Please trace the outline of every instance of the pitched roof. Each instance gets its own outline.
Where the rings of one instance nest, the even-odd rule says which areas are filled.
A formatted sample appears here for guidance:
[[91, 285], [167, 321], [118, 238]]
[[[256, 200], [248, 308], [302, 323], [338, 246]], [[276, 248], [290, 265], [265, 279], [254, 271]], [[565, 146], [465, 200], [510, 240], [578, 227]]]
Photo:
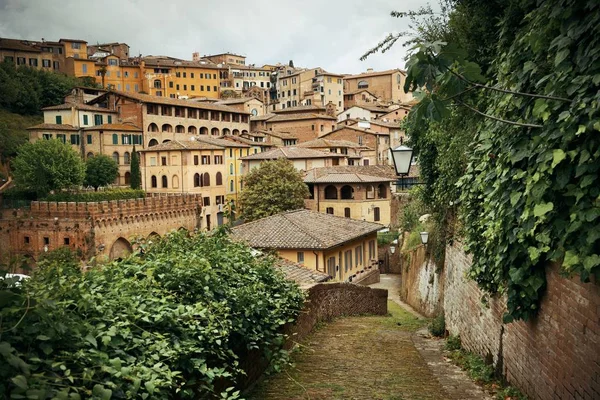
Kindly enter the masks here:
[[344, 95], [350, 95], [357, 94], [362, 92], [366, 92], [370, 94], [371, 96], [376, 97], [378, 97], [375, 95], [367, 89], [359, 89], [357, 90], [348, 92], [344, 92]]
[[14, 39], [4, 38], [0, 38], [0, 49], [12, 50], [15, 51], [40, 53], [42, 51], [39, 47], [39, 42], [32, 42], [25, 40]]
[[287, 280], [293, 281], [299, 284], [315, 283], [325, 282], [333, 278], [324, 272], [313, 270], [302, 265], [285, 259], [281, 259], [276, 263], [276, 268], [282, 272]]
[[226, 139], [222, 136], [216, 137], [211, 137], [203, 135], [198, 135], [200, 136], [195, 136], [195, 140], [198, 141], [217, 146], [227, 147], [242, 148], [248, 148], [251, 147], [245, 144], [234, 142]]
[[296, 210], [278, 214], [243, 224], [233, 228], [232, 235], [234, 239], [246, 242], [252, 247], [261, 248], [286, 249], [326, 249], [346, 243], [365, 235], [373, 233], [383, 228], [380, 224], [305, 210]]
[[242, 160], [272, 160], [282, 158], [292, 159], [327, 158], [337, 158], [346, 157], [346, 155], [336, 153], [324, 152], [306, 148], [300, 148], [292, 146], [290, 147], [280, 147], [264, 152], [250, 155], [239, 158]]
[[271, 118], [275, 117], [275, 114], [269, 113], [268, 113], [264, 115], [251, 117], [250, 121], [263, 121], [268, 120]]
[[225, 140], [232, 141], [236, 141], [240, 143], [246, 144], [250, 146], [259, 147], [273, 147], [272, 143], [266, 142], [256, 142], [250, 139], [244, 138], [244, 137], [228, 135], [223, 137]]
[[114, 90], [112, 90], [108, 93], [113, 93], [120, 96], [140, 101], [145, 103], [164, 104], [184, 107], [218, 111], [222, 111], [249, 115], [249, 112], [242, 111], [223, 105], [209, 104], [206, 102], [198, 102], [179, 99], [176, 99], [159, 96], [154, 96], [145, 94], [129, 92], [125, 92]]
[[353, 79], [369, 77], [384, 75], [390, 75], [394, 73], [399, 72], [405, 75], [406, 75], [406, 72], [401, 70], [397, 68], [398, 69], [393, 69], [381, 71], [377, 71], [369, 72], [353, 75], [349, 75], [345, 76], [345, 79]]
[[313, 148], [325, 148], [336, 147], [345, 148], [343, 147], [350, 148], [366, 148], [366, 146], [360, 145], [355, 142], [344, 140], [338, 140], [318, 138], [313, 140], [301, 143], [297, 145], [298, 147]]
[[66, 39], [62, 38], [59, 40], [59, 44], [61, 42], [67, 42], [84, 43], [88, 43], [87, 41], [79, 39]]
[[41, 111], [64, 110], [70, 110], [72, 107], [78, 110], [89, 111], [104, 112], [117, 113], [117, 111], [85, 104], [65, 103], [59, 105], [44, 107]]
[[360, 128], [354, 125], [343, 125], [330, 132], [325, 133], [320, 137], [328, 136], [334, 133], [344, 129], [350, 129], [358, 132], [375, 135], [382, 135], [389, 136], [389, 133], [382, 132], [376, 131], [366, 128]]
[[284, 109], [278, 110], [274, 110], [271, 112], [277, 114], [290, 113], [306, 112], [311, 111], [325, 111], [326, 107], [322, 106], [312, 105], [304, 105], [306, 106], [289, 107]]
[[34, 126], [28, 127], [27, 130], [60, 130], [77, 131], [78, 129], [71, 125], [67, 124], [55, 124], [43, 123]]
[[253, 97], [248, 97], [244, 98], [237, 98], [224, 100], [220, 100], [214, 103], [220, 105], [238, 104], [242, 104], [252, 100], [256, 100], [262, 102], [261, 100]]
[[162, 151], [185, 150], [222, 150], [225, 148], [221, 146], [212, 145], [207, 143], [196, 141], [190, 140], [186, 141], [172, 140], [172, 141], [161, 143], [157, 145], [144, 149], [138, 150], [142, 152]]
[[143, 130], [135, 125], [129, 124], [116, 123], [114, 124], [104, 124], [92, 126], [83, 129], [87, 131], [100, 130], [129, 131], [136, 132], [140, 132]]
[[268, 122], [278, 122], [298, 120], [313, 119], [322, 119], [337, 120], [337, 118], [325, 114], [307, 113], [292, 113], [290, 114], [279, 114], [272, 117], [268, 119]]
[[371, 125], [376, 125], [391, 128], [400, 128], [400, 123], [399, 121], [395, 122], [391, 121], [386, 121], [374, 119], [372, 119], [369, 121]]
[[397, 180], [396, 174], [391, 166], [379, 165], [371, 166], [336, 166], [332, 167], [316, 168], [306, 171], [304, 181], [306, 183], [345, 183], [388, 182]]
[[275, 130], [276, 131], [263, 131], [267, 137], [271, 136], [276, 137], [282, 139], [298, 139], [297, 135], [290, 132], [283, 131], [279, 131]]

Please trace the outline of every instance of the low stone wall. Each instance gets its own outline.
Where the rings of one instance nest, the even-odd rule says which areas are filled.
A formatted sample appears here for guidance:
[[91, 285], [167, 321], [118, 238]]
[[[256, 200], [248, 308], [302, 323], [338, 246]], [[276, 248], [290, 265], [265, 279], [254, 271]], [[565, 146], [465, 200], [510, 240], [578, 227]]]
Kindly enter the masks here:
[[472, 263], [471, 257], [464, 252], [460, 243], [455, 241], [453, 245], [447, 247], [444, 268], [439, 280], [428, 281], [429, 290], [422, 291], [424, 282], [431, 273], [431, 264], [424, 261], [419, 249], [411, 252], [411, 263], [402, 276], [401, 296], [412, 306], [422, 312], [426, 311], [430, 304], [427, 296], [439, 291], [443, 306], [439, 310], [445, 314], [446, 329], [453, 335], [460, 335], [463, 347], [480, 355], [495, 366], [497, 371], [510, 383], [517, 387], [531, 399], [600, 399], [600, 286], [598, 282], [582, 283], [578, 277], [568, 278], [561, 275], [559, 265], [553, 264], [547, 268], [547, 290], [540, 305], [539, 313], [533, 320], [503, 324], [502, 317], [506, 310], [506, 298], [502, 296], [489, 296], [479, 289], [476, 283], [465, 276]]
[[380, 272], [378, 268], [374, 268], [366, 271], [364, 273], [357, 275], [357, 278], [353, 279], [352, 283], [359, 285], [367, 286], [376, 283], [380, 282]]

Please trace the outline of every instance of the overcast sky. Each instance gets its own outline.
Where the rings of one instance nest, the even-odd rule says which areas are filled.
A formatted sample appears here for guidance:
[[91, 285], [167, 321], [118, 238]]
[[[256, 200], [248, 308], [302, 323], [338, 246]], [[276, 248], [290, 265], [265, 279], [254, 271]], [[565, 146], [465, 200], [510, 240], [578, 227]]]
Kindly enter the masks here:
[[426, 4], [428, 0], [301, 0], [255, 1], [225, 0], [0, 0], [0, 37], [38, 40], [42, 38], [55, 41], [61, 38], [78, 38], [93, 44], [107, 42], [124, 42], [131, 46], [131, 55], [165, 55], [190, 60], [192, 52], [198, 51], [202, 54], [233, 52], [247, 56], [247, 64], [286, 63], [292, 58], [296, 67], [321, 67], [331, 72], [342, 73], [358, 73], [370, 68], [381, 70], [404, 66], [405, 50], [400, 43], [387, 53], [374, 55], [362, 63], [358, 58], [391, 32], [399, 32], [407, 29], [407, 21], [390, 17], [390, 10], [407, 11]]

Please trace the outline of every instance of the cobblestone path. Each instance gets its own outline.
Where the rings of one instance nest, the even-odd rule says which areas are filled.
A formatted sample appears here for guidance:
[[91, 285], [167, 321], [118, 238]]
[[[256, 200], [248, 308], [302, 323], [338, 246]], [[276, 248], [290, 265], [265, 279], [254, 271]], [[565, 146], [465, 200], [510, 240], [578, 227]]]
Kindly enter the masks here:
[[371, 286], [389, 289], [388, 316], [369, 316], [341, 318], [323, 325], [310, 335], [292, 356], [294, 366], [280, 373], [268, 377], [259, 383], [248, 398], [252, 400], [393, 400], [427, 400], [431, 399], [474, 400], [490, 398], [458, 368], [444, 361], [442, 351], [443, 344], [438, 340], [426, 338], [425, 320], [412, 310], [400, 306], [401, 302], [397, 295], [397, 277], [383, 275], [381, 283]]

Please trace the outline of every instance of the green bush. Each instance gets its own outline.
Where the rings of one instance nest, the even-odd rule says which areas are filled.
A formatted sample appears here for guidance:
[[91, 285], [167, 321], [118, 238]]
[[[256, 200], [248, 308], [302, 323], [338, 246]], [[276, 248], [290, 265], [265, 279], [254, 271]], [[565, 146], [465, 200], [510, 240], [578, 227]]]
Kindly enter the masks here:
[[445, 319], [443, 315], [442, 315], [435, 317], [430, 323], [428, 327], [429, 332], [434, 336], [439, 337], [443, 337], [445, 334], [446, 330], [445, 323]]
[[468, 374], [472, 379], [481, 384], [488, 384], [494, 382], [494, 371], [493, 366], [487, 364], [483, 358], [476, 354], [460, 350], [451, 352], [450, 359], [461, 368], [467, 371]]
[[459, 350], [462, 348], [460, 336], [455, 336], [451, 335], [447, 338], [445, 348], [450, 351]]
[[145, 192], [142, 190], [136, 190], [128, 188], [124, 188], [122, 189], [114, 189], [96, 192], [60, 192], [46, 196], [43, 200], [45, 201], [60, 202], [95, 202], [141, 198], [145, 197]]
[[11, 187], [2, 193], [4, 199], [13, 200], [37, 200], [37, 195], [35, 191], [29, 190], [20, 189], [15, 187]]
[[419, 229], [414, 231], [410, 232], [405, 244], [405, 250], [412, 250], [421, 245], [422, 243]]
[[390, 244], [399, 237], [399, 233], [397, 232], [393, 232], [389, 231], [391, 232], [379, 233], [377, 234], [378, 244], [381, 246]]
[[303, 303], [303, 295], [298, 287], [273, 268], [274, 258], [256, 258], [247, 246], [232, 242], [222, 230], [212, 236], [201, 234], [190, 236], [185, 232], [173, 233], [124, 259], [82, 273], [73, 259], [62, 253], [41, 262], [31, 279], [14, 288], [0, 285], [0, 316], [2, 335], [0, 342], [0, 398], [76, 399], [141, 398], [155, 399], [232, 398], [237, 393], [230, 388], [245, 379], [240, 366], [248, 354], [258, 352], [268, 359], [281, 356], [280, 347], [285, 339], [280, 328], [296, 318]]

